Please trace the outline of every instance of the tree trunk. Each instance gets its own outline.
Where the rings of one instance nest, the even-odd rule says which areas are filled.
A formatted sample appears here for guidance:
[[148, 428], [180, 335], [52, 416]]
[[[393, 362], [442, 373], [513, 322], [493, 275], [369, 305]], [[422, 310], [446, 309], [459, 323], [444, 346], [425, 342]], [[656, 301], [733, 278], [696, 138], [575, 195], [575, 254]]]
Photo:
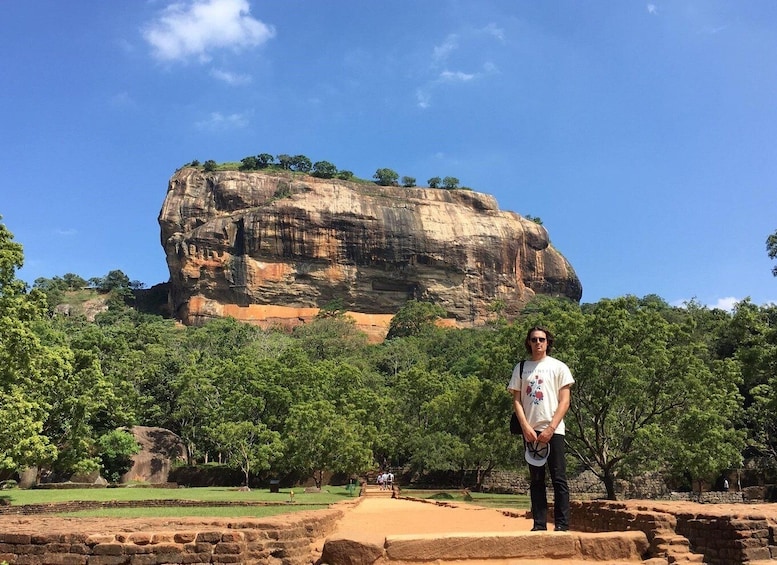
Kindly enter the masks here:
[[610, 471], [605, 471], [604, 478], [604, 483], [608, 500], [616, 500], [615, 487], [615, 478]]

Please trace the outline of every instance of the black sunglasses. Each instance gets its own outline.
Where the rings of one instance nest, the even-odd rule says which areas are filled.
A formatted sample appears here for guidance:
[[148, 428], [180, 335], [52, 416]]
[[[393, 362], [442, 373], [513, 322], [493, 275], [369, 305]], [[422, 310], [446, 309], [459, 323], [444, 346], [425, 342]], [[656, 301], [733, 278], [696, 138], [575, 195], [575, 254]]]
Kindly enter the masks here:
[[533, 343], [544, 343], [546, 340], [546, 338], [544, 337], [531, 337], [530, 340]]

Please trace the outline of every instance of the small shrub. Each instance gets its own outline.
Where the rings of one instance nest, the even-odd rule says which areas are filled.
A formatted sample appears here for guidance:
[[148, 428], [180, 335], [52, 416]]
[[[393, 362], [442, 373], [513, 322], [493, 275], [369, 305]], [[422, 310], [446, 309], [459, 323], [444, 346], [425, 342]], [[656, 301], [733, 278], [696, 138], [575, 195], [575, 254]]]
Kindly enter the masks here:
[[292, 193], [290, 183], [279, 183], [278, 187], [274, 193], [273, 198], [277, 199], [281, 199], [289, 197]]

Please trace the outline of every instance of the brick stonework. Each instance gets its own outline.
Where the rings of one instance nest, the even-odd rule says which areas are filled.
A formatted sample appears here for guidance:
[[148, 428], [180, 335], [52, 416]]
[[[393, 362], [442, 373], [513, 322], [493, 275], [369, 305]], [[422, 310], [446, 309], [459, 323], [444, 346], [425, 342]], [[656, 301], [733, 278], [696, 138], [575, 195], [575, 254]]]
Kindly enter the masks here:
[[650, 543], [650, 554], [654, 557], [665, 557], [674, 563], [690, 553], [703, 558], [703, 562], [712, 565], [737, 565], [760, 560], [777, 560], [777, 546], [775, 542], [775, 531], [777, 527], [777, 512], [767, 504], [765, 509], [743, 505], [725, 505], [711, 506], [697, 503], [636, 501], [572, 501], [570, 519], [572, 529], [587, 532], [628, 531], [639, 530], [645, 533]]
[[237, 563], [255, 565], [309, 565], [311, 561], [311, 544], [333, 532], [344, 510], [332, 508], [324, 510], [303, 512], [268, 518], [253, 518], [164, 521], [156, 519], [135, 522], [137, 530], [129, 530], [128, 522], [117, 525], [115, 532], [92, 533], [76, 519], [61, 519], [62, 526], [51, 529], [52, 517], [43, 526], [33, 518], [16, 519], [5, 516], [0, 524], [0, 562], [5, 561], [10, 565], [151, 565], [173, 563]]

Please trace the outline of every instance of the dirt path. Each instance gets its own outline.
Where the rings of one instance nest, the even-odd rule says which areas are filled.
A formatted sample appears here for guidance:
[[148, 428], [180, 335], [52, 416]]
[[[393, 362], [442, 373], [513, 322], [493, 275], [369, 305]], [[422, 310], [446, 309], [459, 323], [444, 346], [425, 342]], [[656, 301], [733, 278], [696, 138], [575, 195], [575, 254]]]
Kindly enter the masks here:
[[531, 531], [532, 521], [523, 517], [523, 512], [507, 511], [521, 517], [508, 516], [503, 510], [474, 506], [463, 503], [457, 504], [447, 503], [443, 505], [412, 500], [377, 497], [365, 497], [355, 506], [346, 510], [343, 518], [339, 521], [337, 531], [332, 535], [359, 539], [382, 545], [385, 536], [411, 534], [464, 533]]

